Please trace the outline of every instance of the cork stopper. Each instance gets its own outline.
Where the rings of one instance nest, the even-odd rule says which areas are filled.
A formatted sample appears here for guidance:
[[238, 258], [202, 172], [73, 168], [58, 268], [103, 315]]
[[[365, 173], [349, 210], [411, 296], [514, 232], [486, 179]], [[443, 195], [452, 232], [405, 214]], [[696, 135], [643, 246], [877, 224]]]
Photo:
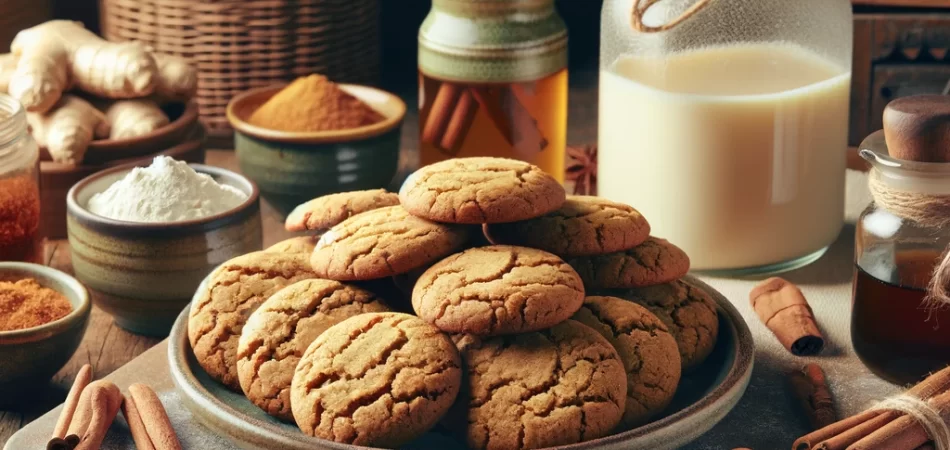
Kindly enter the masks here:
[[901, 98], [891, 102], [886, 106], [883, 116], [883, 124], [885, 139], [890, 156], [898, 159], [922, 162], [950, 162], [950, 96], [936, 95], [920, 95]]

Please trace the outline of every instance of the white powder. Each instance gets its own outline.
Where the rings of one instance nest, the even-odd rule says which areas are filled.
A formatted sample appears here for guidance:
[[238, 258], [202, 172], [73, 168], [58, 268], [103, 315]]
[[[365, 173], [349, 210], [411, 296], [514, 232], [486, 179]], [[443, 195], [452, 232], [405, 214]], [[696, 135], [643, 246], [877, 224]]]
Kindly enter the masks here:
[[89, 201], [87, 207], [91, 212], [111, 219], [136, 222], [158, 223], [175, 222], [198, 219], [221, 213], [234, 208], [246, 200], [248, 195], [234, 187], [217, 183], [210, 175], [198, 173], [184, 162], [178, 161], [166, 156], [158, 156], [148, 168], [135, 168], [120, 180], [114, 183], [106, 190], [93, 196]]

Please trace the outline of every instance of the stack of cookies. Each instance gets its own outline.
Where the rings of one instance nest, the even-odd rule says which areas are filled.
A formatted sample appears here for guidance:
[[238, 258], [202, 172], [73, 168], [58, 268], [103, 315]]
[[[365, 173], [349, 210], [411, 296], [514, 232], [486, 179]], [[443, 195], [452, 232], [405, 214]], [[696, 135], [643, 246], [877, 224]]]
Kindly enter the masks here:
[[300, 206], [286, 220], [291, 231], [321, 231], [321, 238], [303, 236], [227, 262], [211, 275], [191, 308], [188, 334], [198, 361], [213, 378], [245, 395], [268, 414], [295, 423], [307, 434], [333, 441], [393, 449], [417, 438], [438, 425], [473, 449], [533, 449], [586, 441], [647, 423], [669, 405], [684, 371], [699, 365], [715, 344], [718, 321], [711, 297], [682, 279], [690, 267], [688, 257], [673, 244], [651, 237], [648, 222], [632, 207], [593, 197], [567, 197], [558, 182], [535, 166], [498, 158], [459, 158], [423, 167], [409, 178], [398, 195], [382, 191], [361, 191], [324, 196]]

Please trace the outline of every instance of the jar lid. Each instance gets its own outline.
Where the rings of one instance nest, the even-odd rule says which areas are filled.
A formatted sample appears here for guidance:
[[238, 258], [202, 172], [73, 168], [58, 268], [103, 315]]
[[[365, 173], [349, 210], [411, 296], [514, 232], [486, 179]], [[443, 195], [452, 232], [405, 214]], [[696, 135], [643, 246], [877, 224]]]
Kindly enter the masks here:
[[900, 98], [890, 102], [885, 108], [883, 116], [884, 137], [886, 142], [888, 154], [892, 157], [900, 160], [935, 163], [950, 163], [950, 96], [938, 95], [919, 95]]

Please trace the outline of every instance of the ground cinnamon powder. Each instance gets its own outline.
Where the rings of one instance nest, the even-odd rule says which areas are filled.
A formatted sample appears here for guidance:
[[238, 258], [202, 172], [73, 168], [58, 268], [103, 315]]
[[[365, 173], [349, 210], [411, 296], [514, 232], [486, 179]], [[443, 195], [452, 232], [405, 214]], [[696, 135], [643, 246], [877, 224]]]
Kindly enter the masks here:
[[15, 282], [7, 281], [0, 281], [0, 331], [8, 331], [29, 328], [48, 323], [63, 317], [72, 312], [72, 306], [64, 295], [54, 290], [41, 286], [35, 279], [27, 278]]
[[252, 125], [274, 130], [298, 132], [311, 131], [324, 131], [350, 129], [377, 123], [385, 119], [382, 115], [354, 96], [344, 91], [337, 85], [324, 76], [316, 74], [299, 78], [276, 94], [259, 108], [250, 116], [249, 121]]
[[36, 181], [29, 175], [18, 175], [8, 178], [0, 178], [0, 261], [15, 261], [40, 262], [41, 254], [39, 230], [40, 218], [40, 195]]

